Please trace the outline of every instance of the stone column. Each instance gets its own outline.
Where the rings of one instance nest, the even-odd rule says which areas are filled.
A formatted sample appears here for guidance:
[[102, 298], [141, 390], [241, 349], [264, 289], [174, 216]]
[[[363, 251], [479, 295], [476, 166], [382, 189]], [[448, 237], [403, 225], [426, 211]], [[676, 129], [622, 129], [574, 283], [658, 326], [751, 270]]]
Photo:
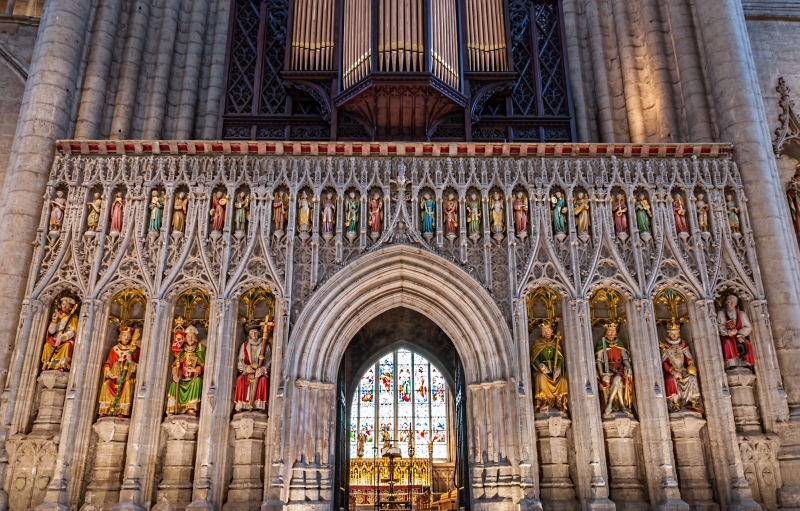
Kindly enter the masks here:
[[126, 445], [130, 423], [130, 419], [113, 417], [100, 418], [94, 425], [93, 429], [98, 437], [92, 471], [91, 481], [86, 489], [85, 502], [80, 511], [108, 511], [118, 502], [124, 463]]
[[576, 420], [572, 423], [575, 454], [576, 478], [574, 482], [579, 500], [591, 511], [614, 511], [615, 505], [609, 498], [608, 475], [600, 415], [601, 415], [594, 361], [593, 343], [590, 321], [591, 316], [588, 300], [583, 299], [571, 301], [565, 299], [563, 303], [564, 319], [564, 353], [569, 385], [569, 399], [571, 415]]
[[704, 445], [699, 432], [705, 427], [706, 422], [698, 412], [682, 411], [671, 414], [670, 421], [675, 451], [676, 464], [682, 497], [689, 505], [691, 511], [719, 511], [719, 505], [713, 501], [713, 492], [710, 484], [706, 465]]
[[650, 505], [645, 501], [646, 493], [641, 481], [635, 438], [636, 429], [640, 426], [638, 421], [623, 414], [618, 414], [614, 416], [608, 416], [603, 419], [603, 427], [606, 437], [606, 444], [608, 455], [608, 468], [610, 475], [610, 487], [611, 497], [619, 511], [645, 511], [650, 509]]
[[163, 476], [158, 488], [154, 511], [183, 511], [192, 503], [193, 479], [195, 463], [196, 438], [199, 422], [198, 418], [181, 415], [169, 417], [163, 422], [162, 427], [168, 436], [166, 442], [166, 451], [164, 455]]
[[261, 507], [264, 489], [264, 435], [267, 428], [267, 414], [255, 412], [246, 412], [235, 415], [231, 425], [235, 432], [235, 443], [233, 459], [233, 479], [228, 487], [228, 499], [222, 511], [258, 511]]
[[[3, 221], [0, 225], [0, 256], [13, 263], [5, 264], [0, 272], [0, 290], [4, 299], [0, 303], [0, 322], [4, 325], [17, 325], [33, 250], [32, 244], [37, 234], [46, 184], [54, 156], [54, 141], [67, 136], [76, 92], [85, 40], [89, 31], [92, 3], [84, 0], [52, 0], [47, 3], [40, 22], [40, 28], [33, 53], [31, 66], [0, 200]], [[14, 345], [15, 328], [0, 329], [0, 386], [4, 387], [11, 349]]]
[[798, 264], [791, 224], [784, 201], [775, 207], [776, 197], [783, 197], [784, 190], [772, 151], [770, 127], [765, 115], [741, 3], [737, 0], [709, 0], [694, 3], [705, 55], [707, 74], [711, 87], [720, 139], [735, 144], [734, 154], [748, 198], [748, 208], [759, 221], [751, 223], [756, 250], [769, 270], [762, 275], [764, 292], [770, 305], [773, 337], [781, 340], [776, 345], [779, 364], [791, 414], [791, 422], [781, 429], [782, 444], [781, 467], [783, 482], [780, 499], [782, 507], [800, 507], [800, 295], [798, 291]]
[[550, 415], [542, 414], [537, 414], [535, 422], [539, 446], [539, 460], [542, 470], [542, 476], [540, 482], [540, 497], [544, 506], [555, 511], [577, 511], [581, 507], [576, 498], [575, 489], [570, 476], [569, 469], [567, 432], [571, 424], [570, 420], [559, 413]]

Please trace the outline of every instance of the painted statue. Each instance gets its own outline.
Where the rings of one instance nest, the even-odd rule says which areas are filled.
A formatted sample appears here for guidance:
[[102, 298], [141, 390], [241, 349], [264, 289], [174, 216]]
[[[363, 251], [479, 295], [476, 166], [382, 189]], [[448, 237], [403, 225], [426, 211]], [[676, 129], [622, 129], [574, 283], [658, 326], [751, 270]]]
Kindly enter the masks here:
[[354, 237], [357, 235], [358, 229], [360, 206], [360, 202], [355, 193], [351, 191], [344, 205], [345, 221], [345, 227], [348, 237]]
[[740, 228], [739, 209], [736, 205], [731, 194], [726, 196], [726, 209], [727, 211], [729, 224], [732, 232], [735, 233], [740, 233]]
[[699, 227], [702, 232], [708, 232], [708, 217], [710, 209], [709, 204], [705, 202], [703, 193], [698, 193], [696, 197], [696, 206], [698, 217], [698, 221]]
[[202, 383], [202, 376], [204, 369], [206, 354], [206, 348], [198, 341], [198, 330], [191, 324], [182, 331], [178, 330], [174, 332], [172, 349], [175, 356], [171, 371], [172, 375], [172, 381], [169, 388], [168, 399], [166, 410], [168, 416], [183, 414], [195, 417], [198, 413], [201, 401]]
[[122, 229], [124, 216], [124, 211], [126, 202], [121, 192], [117, 192], [111, 207], [111, 218], [110, 233], [115, 234], [113, 233], [120, 234]]
[[528, 199], [520, 190], [515, 197], [512, 205], [514, 214], [514, 225], [515, 231], [518, 237], [523, 238], [527, 236], [527, 223], [529, 207], [528, 203]]
[[332, 193], [328, 192], [325, 197], [322, 204], [322, 233], [324, 238], [328, 239], [332, 237], [334, 233], [335, 221], [336, 203]]
[[93, 200], [89, 202], [87, 206], [89, 211], [87, 218], [87, 226], [89, 231], [97, 231], [100, 223], [100, 214], [102, 207], [102, 199], [100, 193], [94, 193]]
[[173, 232], [177, 233], [181, 233], [184, 231], [186, 223], [186, 217], [188, 206], [188, 201], [185, 192], [179, 192], [176, 197], [173, 205], [172, 228]]
[[264, 322], [252, 324], [247, 327], [247, 339], [240, 348], [237, 363], [239, 375], [236, 381], [234, 400], [234, 407], [236, 412], [247, 411], [254, 411], [267, 412], [269, 381], [269, 371], [271, 364], [271, 347], [269, 339], [274, 323], [268, 317]]
[[455, 237], [458, 226], [458, 202], [452, 192], [444, 202], [444, 220], [445, 234], [449, 237]]
[[369, 215], [368, 220], [368, 225], [370, 229], [370, 233], [373, 238], [379, 237], [381, 233], [381, 223], [383, 219], [383, 202], [379, 194], [375, 193], [368, 203], [368, 211]]
[[222, 191], [217, 191], [212, 198], [211, 203], [212, 207], [209, 213], [212, 218], [212, 231], [221, 232], [224, 226], [226, 207], [228, 199], [223, 193]]
[[561, 192], [555, 192], [555, 195], [551, 197], [553, 223], [554, 233], [557, 234], [566, 234], [566, 223], [565, 214], [567, 211], [566, 200]]
[[591, 224], [590, 213], [590, 199], [582, 192], [578, 192], [576, 197], [574, 200], [574, 211], [576, 226], [578, 234], [588, 233]]
[[680, 323], [676, 321], [670, 321], [667, 325], [666, 339], [659, 343], [663, 371], [665, 382], [665, 390], [669, 406], [671, 412], [677, 412], [684, 408], [695, 412], [702, 413], [702, 409], [699, 405], [701, 396], [695, 363], [690, 347], [685, 341], [681, 339]]
[[421, 202], [422, 218], [422, 234], [433, 234], [435, 227], [435, 219], [436, 207], [435, 200], [428, 194], [424, 194]]
[[467, 207], [467, 214], [468, 234], [470, 238], [476, 238], [480, 236], [481, 218], [481, 203], [478, 197], [475, 193], [472, 193], [469, 198], [466, 205]]
[[726, 368], [743, 367], [754, 368], [755, 362], [752, 345], [749, 337], [752, 331], [752, 325], [747, 314], [738, 309], [738, 298], [734, 295], [728, 295], [725, 299], [724, 306], [718, 313], [717, 320]]
[[273, 222], [276, 234], [284, 232], [289, 204], [289, 197], [285, 192], [279, 191], [275, 196], [273, 200]]
[[100, 391], [99, 402], [99, 417], [130, 417], [135, 385], [135, 377], [140, 355], [140, 348], [136, 345], [142, 332], [130, 327], [124, 326], [119, 328], [118, 343], [111, 349], [103, 366], [103, 376], [104, 380]]
[[636, 216], [638, 229], [641, 234], [651, 234], [650, 220], [652, 217], [652, 211], [649, 202], [644, 194], [640, 194], [635, 203]]
[[304, 190], [299, 196], [297, 205], [298, 209], [297, 224], [299, 233], [306, 235], [311, 232], [312, 228], [311, 218], [312, 214], [312, 206], [307, 193]]
[[595, 358], [603, 399], [604, 414], [608, 415], [616, 412], [631, 413], [633, 402], [633, 376], [631, 359], [628, 351], [618, 336], [617, 322], [609, 321], [605, 323], [605, 335], [595, 344]]
[[505, 230], [505, 223], [503, 197], [499, 192], [495, 192], [490, 202], [490, 217], [491, 229], [496, 239], [502, 239], [502, 235]]
[[357, 434], [357, 456], [362, 459], [364, 455], [365, 445], [367, 439], [367, 435], [362, 431]]
[[561, 412], [567, 412], [568, 394], [568, 384], [564, 370], [564, 359], [561, 344], [562, 339], [560, 334], [555, 333], [555, 323], [545, 319], [540, 325], [542, 334], [534, 342], [531, 348], [530, 358], [534, 373], [535, 397], [536, 412], [547, 413], [550, 408], [555, 408]]
[[78, 327], [78, 318], [77, 311], [80, 305], [72, 297], [61, 297], [58, 302], [56, 309], [53, 313], [47, 329], [46, 342], [43, 349], [41, 358], [42, 366], [42, 371], [53, 370], [64, 372], [68, 372], [71, 367], [73, 349]]
[[627, 203], [623, 194], [617, 194], [614, 202], [612, 206], [613, 220], [614, 218], [615, 233], [618, 235], [623, 234], [627, 235], [627, 216], [628, 208]]
[[234, 204], [235, 212], [234, 220], [236, 232], [245, 232], [247, 224], [250, 218], [250, 195], [245, 192], [240, 192], [237, 197], [237, 199]]
[[685, 217], [686, 212], [682, 196], [676, 193], [673, 198], [672, 207], [677, 234], [688, 233], [688, 230]]
[[789, 185], [787, 193], [791, 214], [795, 229], [796, 234], [800, 237], [800, 164], [798, 166], [792, 180]]
[[151, 192], [151, 199], [149, 205], [150, 214], [149, 219], [148, 232], [159, 232], [161, 229], [163, 216], [164, 202], [164, 195], [159, 193], [156, 189]]
[[65, 214], [65, 211], [67, 202], [64, 196], [64, 192], [59, 190], [55, 192], [56, 196], [55, 198], [51, 200], [51, 211], [49, 221], [49, 231], [60, 231], [62, 227]]

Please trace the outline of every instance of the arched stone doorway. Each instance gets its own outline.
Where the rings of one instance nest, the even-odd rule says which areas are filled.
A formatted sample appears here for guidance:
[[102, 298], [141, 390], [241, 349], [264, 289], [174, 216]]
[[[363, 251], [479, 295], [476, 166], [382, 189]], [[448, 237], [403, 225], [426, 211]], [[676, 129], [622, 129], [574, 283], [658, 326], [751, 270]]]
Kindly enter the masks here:
[[[463, 396], [464, 385], [460, 359], [453, 343], [436, 324], [421, 313], [402, 307], [384, 312], [372, 319], [353, 337], [343, 357], [339, 373], [337, 415], [336, 464], [334, 491], [335, 509], [365, 509], [371, 507], [382, 492], [381, 500], [385, 500], [388, 489], [376, 476], [380, 466], [381, 433], [385, 425], [393, 445], [400, 448], [402, 456], [397, 462], [398, 467], [410, 480], [399, 481], [400, 499], [407, 499], [407, 492], [428, 499], [433, 496], [450, 500], [457, 491], [459, 507], [470, 509], [469, 486], [462, 483], [467, 479], [466, 422], [457, 418], [465, 416], [465, 400], [454, 398]], [[358, 455], [357, 433], [364, 433], [364, 442]], [[358, 472], [372, 475], [359, 477]], [[414, 446], [413, 456], [408, 450]], [[350, 478], [355, 473], [355, 481]]]
[[526, 399], [521, 399], [518, 390], [520, 367], [509, 327], [491, 296], [478, 282], [454, 265], [429, 252], [407, 246], [394, 246], [367, 255], [342, 270], [318, 289], [296, 321], [287, 346], [285, 380], [279, 395], [282, 410], [280, 454], [269, 477], [274, 482], [267, 500], [285, 503], [287, 509], [334, 509], [337, 415], [343, 412], [336, 405], [347, 401], [346, 377], [340, 372], [345, 354], [351, 342], [371, 320], [386, 312], [400, 308], [416, 312], [435, 324], [451, 341], [461, 363], [464, 384], [460, 398], [466, 402], [467, 462], [469, 477], [464, 483], [470, 489], [472, 509], [514, 509], [534, 504], [536, 463], [534, 451], [528, 447], [534, 434], [526, 420]]

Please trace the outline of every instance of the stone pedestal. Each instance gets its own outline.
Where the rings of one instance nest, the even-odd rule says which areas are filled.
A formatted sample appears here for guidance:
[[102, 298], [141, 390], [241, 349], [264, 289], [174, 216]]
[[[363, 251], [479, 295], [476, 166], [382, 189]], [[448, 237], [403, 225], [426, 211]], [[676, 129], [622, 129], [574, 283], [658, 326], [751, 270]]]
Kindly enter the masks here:
[[266, 414], [255, 412], [245, 412], [234, 415], [231, 425], [235, 434], [235, 440], [233, 462], [233, 478], [229, 486], [227, 503], [222, 508], [226, 511], [259, 511], [263, 498], [263, 485], [265, 456], [264, 451], [264, 434], [267, 428], [268, 418]]
[[177, 415], [166, 419], [161, 425], [167, 435], [166, 448], [163, 465], [163, 476], [157, 492], [156, 504], [153, 508], [154, 511], [184, 511], [192, 501], [194, 467], [197, 433], [199, 421], [198, 417], [191, 417], [184, 415]]
[[646, 501], [645, 489], [642, 485], [635, 441], [635, 432], [639, 425], [637, 421], [626, 414], [618, 413], [613, 415], [603, 417], [603, 428], [605, 433], [609, 479], [610, 498], [616, 505], [617, 511], [643, 511], [650, 510], [650, 506]]
[[109, 511], [119, 500], [119, 496], [122, 479], [130, 420], [125, 418], [107, 417], [99, 419], [92, 427], [98, 436], [92, 471], [92, 479], [86, 490], [85, 504], [81, 507], [81, 511]]
[[568, 447], [566, 434], [571, 422], [568, 418], [559, 414], [536, 414], [535, 419], [539, 451], [539, 461], [542, 473], [540, 484], [540, 498], [544, 506], [548, 509], [558, 511], [574, 511], [580, 509], [580, 504], [576, 498], [574, 486], [569, 473]]
[[700, 433], [706, 422], [698, 412], [682, 411], [670, 415], [670, 427], [673, 437], [676, 466], [682, 499], [689, 504], [691, 511], [719, 511], [719, 505], [713, 501], [713, 491], [709, 481], [704, 449]]
[[761, 433], [761, 427], [756, 403], [755, 388], [756, 377], [750, 369], [743, 367], [736, 367], [726, 371], [728, 385], [730, 392], [733, 411], [737, 432], [744, 434]]
[[31, 436], [52, 437], [60, 432], [64, 404], [69, 373], [57, 371], [43, 371], [37, 379], [40, 385], [40, 391], [38, 411], [30, 434]]

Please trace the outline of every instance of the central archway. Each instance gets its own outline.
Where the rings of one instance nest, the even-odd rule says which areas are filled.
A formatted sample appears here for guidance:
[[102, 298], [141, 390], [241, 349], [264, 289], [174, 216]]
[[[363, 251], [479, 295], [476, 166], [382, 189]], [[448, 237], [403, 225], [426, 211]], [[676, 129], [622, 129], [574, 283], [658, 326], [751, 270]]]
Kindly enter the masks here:
[[511, 332], [496, 303], [481, 285], [458, 267], [429, 252], [407, 246], [394, 246], [366, 255], [341, 270], [315, 292], [296, 321], [288, 343], [284, 368], [286, 376], [285, 403], [283, 407], [282, 488], [281, 500], [290, 508], [331, 510], [333, 496], [337, 417], [346, 412], [348, 391], [344, 375], [340, 373], [341, 362], [351, 341], [370, 320], [390, 310], [407, 309], [417, 312], [436, 324], [452, 342], [460, 363], [457, 373], [464, 383], [459, 397], [467, 403], [466, 421], [469, 470], [473, 509], [480, 509], [483, 503], [495, 509], [514, 509], [532, 490], [522, 491], [522, 482], [531, 480], [529, 467], [536, 462], [521, 455], [517, 392], [518, 368]]

